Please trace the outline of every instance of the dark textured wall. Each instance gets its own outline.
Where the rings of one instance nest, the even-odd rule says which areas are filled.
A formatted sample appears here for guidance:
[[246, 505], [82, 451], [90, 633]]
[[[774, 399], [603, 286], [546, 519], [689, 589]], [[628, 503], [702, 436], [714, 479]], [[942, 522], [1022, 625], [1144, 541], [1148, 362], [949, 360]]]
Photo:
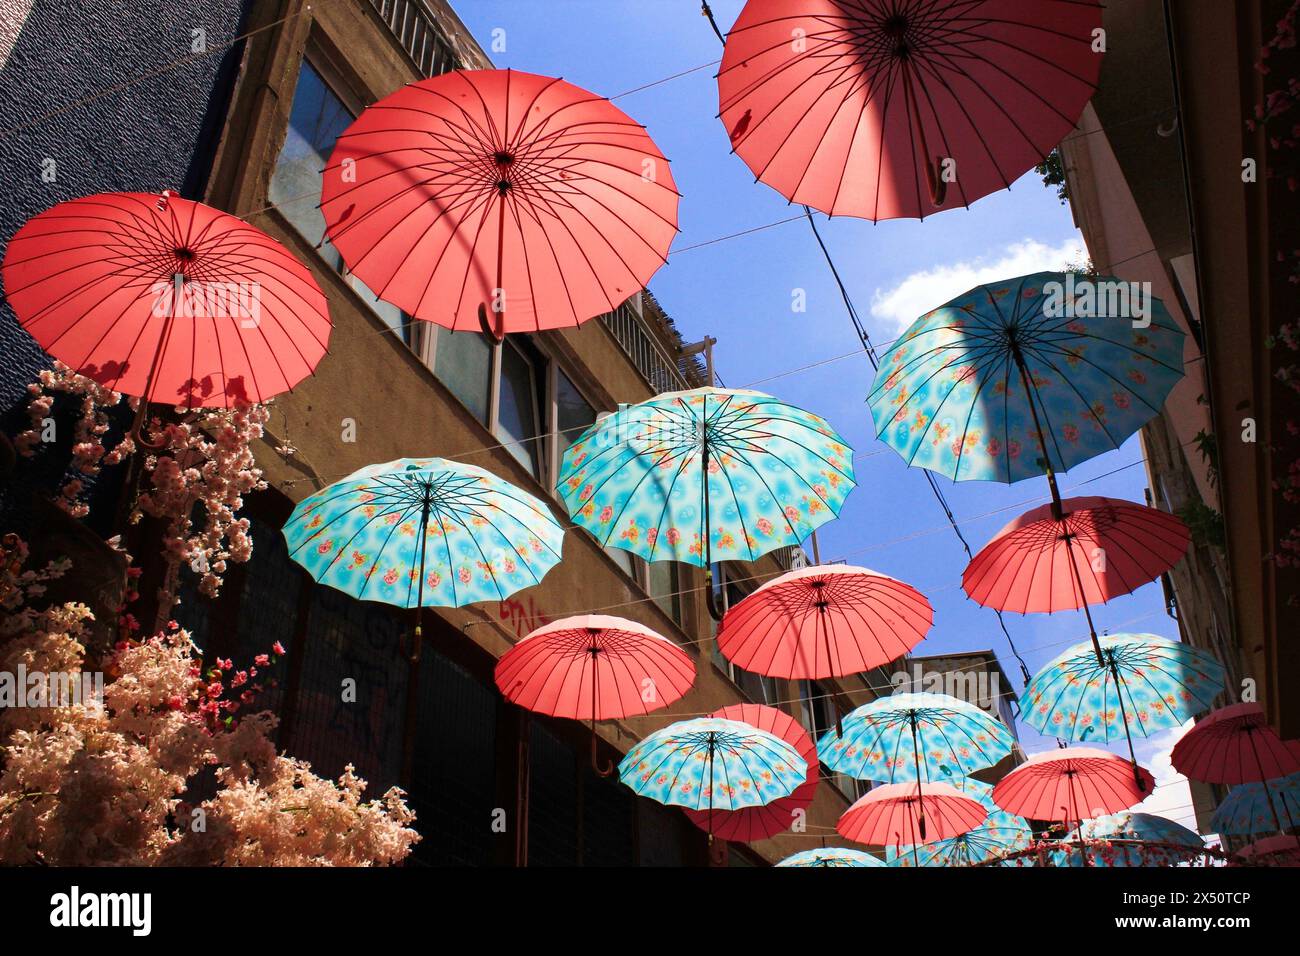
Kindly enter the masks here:
[[[0, 72], [0, 250], [28, 218], [63, 200], [97, 192], [124, 190], [155, 191], [170, 188], [200, 199], [243, 45], [230, 43], [239, 33], [250, 0], [106, 0], [35, 0]], [[7, 305], [0, 305], [0, 424], [10, 437], [24, 426], [25, 388], [50, 359], [18, 325]], [[17, 484], [7, 489], [0, 503], [0, 523], [23, 525], [19, 512], [31, 485], [54, 482], [61, 473], [61, 447], [42, 451], [39, 461], [20, 464]], [[21, 0], [2, 0], [3, 14], [11, 25], [27, 5]], [[204, 29], [208, 54], [192, 53], [193, 29]], [[46, 160], [57, 163], [54, 182], [42, 180]]]

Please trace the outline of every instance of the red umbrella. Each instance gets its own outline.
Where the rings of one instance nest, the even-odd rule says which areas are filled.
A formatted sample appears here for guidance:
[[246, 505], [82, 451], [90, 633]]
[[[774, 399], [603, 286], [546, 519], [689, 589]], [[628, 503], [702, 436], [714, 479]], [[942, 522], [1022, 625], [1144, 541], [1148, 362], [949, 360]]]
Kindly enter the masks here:
[[[846, 838], [861, 843], [880, 846], [918, 845], [958, 836], [980, 825], [987, 819], [988, 811], [984, 806], [947, 784], [908, 782], [878, 785], [855, 802], [837, 823], [837, 831]], [[919, 821], [923, 814], [926, 825], [921, 827]]]
[[1276, 835], [1253, 842], [1240, 849], [1235, 855], [1251, 865], [1274, 866], [1300, 866], [1300, 838], [1289, 835]]
[[1175, 769], [1192, 779], [1208, 783], [1237, 784], [1270, 780], [1300, 771], [1300, 757], [1295, 742], [1284, 742], [1267, 722], [1264, 712], [1258, 703], [1246, 702], [1219, 708], [1202, 719], [1181, 738], [1171, 752], [1171, 760]]
[[1116, 754], [1094, 748], [1072, 747], [1041, 752], [1031, 756], [995, 785], [992, 794], [994, 802], [1009, 813], [1035, 820], [1062, 820], [1068, 830], [1086, 818], [1118, 812], [1138, 804], [1154, 788], [1154, 779], [1147, 769], [1137, 767]]
[[923, 216], [936, 209], [964, 205], [1011, 183], [1043, 159], [1074, 126], [1095, 88], [1101, 57], [1093, 48], [1095, 31], [1102, 26], [1101, 4], [1091, 0], [749, 0], [729, 34], [718, 78], [720, 114], [735, 151], [760, 179], [791, 200], [833, 215], [855, 215], [875, 220]]
[[532, 711], [558, 717], [592, 720], [592, 766], [596, 767], [595, 721], [647, 714], [679, 699], [692, 686], [696, 669], [687, 654], [670, 640], [633, 621], [605, 615], [587, 615], [566, 618], [533, 630], [500, 658], [495, 669], [495, 683], [507, 699]]
[[709, 717], [740, 722], [770, 733], [792, 745], [807, 764], [806, 780], [789, 796], [775, 801], [767, 805], [730, 811], [707, 811], [685, 810], [686, 814], [698, 827], [726, 840], [745, 842], [765, 839], [790, 828], [799, 814], [811, 804], [816, 790], [820, 766], [814, 741], [795, 719], [781, 710], [758, 704], [742, 703], [725, 707], [712, 713]]
[[575, 325], [615, 308], [642, 288], [663, 262], [676, 231], [678, 196], [667, 161], [643, 128], [609, 101], [559, 79], [510, 70], [455, 71], [411, 84], [373, 104], [341, 135], [323, 175], [322, 206], [327, 233], [352, 271], [382, 298], [416, 317], [453, 329], [489, 328], [495, 335]]
[[8, 243], [3, 266], [4, 292], [23, 326], [49, 354], [110, 389], [171, 406], [222, 407], [262, 401], [287, 390], [312, 373], [327, 347], [331, 326], [325, 298], [309, 271], [282, 245], [253, 226], [220, 210], [166, 193], [104, 193], [63, 202], [30, 219]]
[[788, 679], [837, 677], [869, 670], [905, 655], [923, 639], [933, 623], [932, 606], [920, 592], [903, 582], [863, 568], [844, 565], [820, 565], [793, 571], [769, 581], [731, 608], [724, 617], [717, 635], [719, 651], [735, 665], [751, 672]]
[[1023, 613], [1074, 610], [1126, 594], [1166, 573], [1185, 555], [1190, 539], [1189, 531], [1178, 517], [1137, 503], [1102, 497], [1065, 498], [1058, 518], [1050, 504], [1029, 511], [1006, 525], [974, 558], [963, 573], [963, 588], [970, 597], [984, 606]]

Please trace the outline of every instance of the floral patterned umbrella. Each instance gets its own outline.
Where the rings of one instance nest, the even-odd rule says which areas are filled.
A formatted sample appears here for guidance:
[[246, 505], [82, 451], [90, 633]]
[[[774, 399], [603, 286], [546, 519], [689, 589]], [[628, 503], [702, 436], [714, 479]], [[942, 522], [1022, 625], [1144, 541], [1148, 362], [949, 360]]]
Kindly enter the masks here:
[[992, 801], [992, 785], [970, 778], [950, 782], [954, 788], [983, 805], [989, 812], [985, 821], [975, 828], [954, 837], [914, 847], [914, 852], [902, 852], [895, 848], [886, 848], [886, 859], [889, 865], [901, 867], [925, 866], [936, 867], [968, 867], [990, 862], [1005, 854], [1027, 848], [1031, 843], [1033, 834], [1029, 824], [1022, 818], [1001, 810]]
[[1278, 816], [1288, 829], [1295, 827], [1300, 820], [1300, 773], [1264, 782], [1249, 782], [1232, 787], [1217, 808], [1212, 819], [1212, 829], [1220, 834], [1253, 836], [1275, 832], [1278, 827]]
[[1160, 301], [1150, 297], [1143, 316], [1121, 318], [1120, 312], [1135, 312], [1126, 284], [1110, 278], [1043, 272], [978, 287], [920, 317], [886, 353], [868, 399], [879, 437], [908, 462], [957, 480], [998, 480], [1006, 483], [1066, 470], [1120, 444], [1158, 411], [1171, 388], [1183, 375], [1183, 333]]
[[546, 504], [485, 470], [439, 458], [405, 458], [364, 468], [299, 502], [284, 527], [289, 554], [317, 580], [354, 597], [417, 609], [415, 656], [420, 642], [419, 610], [426, 606], [458, 607], [480, 601], [497, 601], [537, 583], [560, 561], [563, 531]]
[[702, 811], [734, 810], [765, 805], [792, 794], [805, 780], [807, 764], [794, 747], [775, 735], [739, 721], [709, 718], [676, 722], [644, 738], [629, 751], [619, 765], [619, 778], [635, 792], [664, 804]]
[[663, 394], [610, 415], [593, 425], [564, 455], [557, 488], [575, 522], [590, 531], [602, 545], [620, 547], [648, 560], [676, 560], [707, 568], [717, 560], [751, 561], [778, 547], [796, 544], [837, 513], [855, 483], [851, 449], [822, 418], [760, 392], [709, 387]]
[[895, 782], [919, 780], [951, 783], [974, 771], [994, 765], [1011, 752], [1012, 737], [1002, 722], [979, 708], [952, 696], [923, 693], [896, 693], [861, 706], [844, 718], [840, 727], [830, 731], [818, 742], [819, 759], [831, 769], [859, 779]]
[[1131, 732], [1147, 737], [1156, 731], [1177, 727], [1196, 714], [1211, 708], [1214, 699], [1224, 688], [1224, 670], [1214, 658], [1200, 648], [1148, 634], [1099, 635], [1100, 661], [1091, 641], [1074, 645], [1034, 676], [1021, 699], [1022, 721], [1044, 734], [1072, 741], [1108, 742], [1123, 736], [1128, 742], [1133, 764]]
[[[1198, 853], [1205, 848], [1204, 840], [1194, 831], [1162, 816], [1140, 812], [1125, 811], [1084, 821], [1062, 841], [1066, 848], [1051, 853], [1052, 866], [1086, 866], [1136, 867], [1156, 865], [1169, 865], [1188, 858], [1189, 853]], [[1084, 845], [1067, 846], [1082, 840]]]
[[794, 854], [777, 863], [776, 867], [880, 867], [885, 865], [884, 861], [868, 853], [845, 848], [834, 847], [809, 850]]

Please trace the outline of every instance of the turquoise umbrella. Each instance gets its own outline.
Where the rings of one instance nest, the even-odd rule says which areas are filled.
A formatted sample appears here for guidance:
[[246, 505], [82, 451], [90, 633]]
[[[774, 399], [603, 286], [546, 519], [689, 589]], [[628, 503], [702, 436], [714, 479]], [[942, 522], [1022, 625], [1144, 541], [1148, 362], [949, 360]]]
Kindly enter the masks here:
[[1231, 788], [1216, 810], [1212, 820], [1212, 829], [1219, 834], [1254, 836], [1277, 832], [1280, 823], [1290, 830], [1300, 823], [1300, 773], [1260, 783], [1254, 782], [1240, 784]]
[[498, 601], [538, 582], [560, 561], [563, 531], [546, 504], [483, 469], [438, 458], [405, 458], [364, 468], [300, 501], [283, 528], [289, 554], [317, 580], [357, 598], [417, 609], [415, 657], [420, 644], [420, 610], [426, 606], [458, 607], [481, 601]]
[[[1124, 811], [1083, 821], [1082, 825], [1071, 832], [1061, 843], [1062, 849], [1053, 851], [1051, 858], [1053, 866], [1096, 866], [1135, 867], [1172, 864], [1186, 860], [1205, 849], [1204, 840], [1194, 831], [1162, 816], [1132, 811]], [[1083, 846], [1069, 846], [1082, 840]]]
[[984, 824], [954, 838], [922, 844], [903, 853], [892, 847], [886, 850], [888, 865], [900, 867], [924, 866], [941, 867], [973, 866], [988, 862], [1008, 853], [1027, 848], [1032, 840], [1032, 830], [1024, 819], [999, 809], [992, 799], [992, 785], [970, 778], [947, 781], [958, 790], [978, 801], [990, 811]]
[[709, 812], [710, 822], [713, 810], [730, 811], [766, 805], [790, 794], [806, 780], [807, 764], [795, 748], [780, 738], [743, 722], [714, 718], [703, 718], [674, 723], [645, 737], [630, 750], [619, 764], [619, 778], [635, 792], [664, 804]]
[[1073, 741], [1106, 742], [1123, 737], [1128, 743], [1131, 760], [1136, 765], [1131, 736], [1134, 731], [1145, 738], [1157, 731], [1177, 727], [1196, 714], [1211, 708], [1214, 699], [1224, 688], [1224, 669], [1211, 655], [1197, 647], [1148, 634], [1100, 635], [1096, 648], [1090, 641], [1074, 645], [1042, 669], [1025, 689], [1020, 706], [1022, 721], [1043, 734]]
[[777, 863], [776, 867], [880, 867], [885, 865], [884, 861], [868, 853], [846, 848], [833, 847], [805, 851], [794, 854]]
[[952, 696], [923, 693], [898, 693], [872, 701], [854, 710], [818, 742], [819, 760], [831, 769], [856, 778], [894, 783], [916, 780], [950, 783], [982, 768], [993, 766], [1012, 751], [1013, 738], [1007, 728], [996, 718], [977, 707]]
[[569, 514], [603, 545], [626, 549], [648, 561], [675, 560], [707, 568], [717, 561], [751, 561], [776, 548], [799, 543], [824, 522], [836, 516], [855, 482], [851, 447], [821, 418], [758, 391], [707, 388], [665, 393], [602, 418], [565, 452], [557, 486]]
[[1130, 285], [1109, 277], [1043, 272], [979, 286], [920, 317], [886, 353], [868, 399], [879, 438], [910, 463], [957, 480], [996, 480], [1008, 483], [1043, 474], [1064, 471], [1120, 444], [1159, 411], [1172, 386], [1183, 376], [1183, 332], [1156, 298], [1132, 294]]

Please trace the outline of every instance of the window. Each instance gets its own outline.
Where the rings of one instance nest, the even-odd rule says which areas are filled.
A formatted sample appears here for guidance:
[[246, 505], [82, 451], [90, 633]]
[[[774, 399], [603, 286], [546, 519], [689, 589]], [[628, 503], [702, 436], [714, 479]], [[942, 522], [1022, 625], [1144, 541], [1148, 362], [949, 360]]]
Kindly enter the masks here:
[[433, 372], [481, 423], [488, 424], [490, 413], [490, 390], [493, 349], [479, 333], [466, 331], [454, 333], [440, 327], [433, 330], [436, 343], [433, 364]]
[[654, 598], [659, 607], [672, 619], [679, 622], [681, 618], [679, 574], [676, 562], [668, 561], [647, 562], [646, 569], [647, 593]]
[[[337, 138], [353, 120], [355, 114], [326, 82], [319, 70], [305, 58], [300, 67], [284, 143], [275, 164], [268, 190], [268, 200], [301, 235], [313, 246], [334, 271], [346, 272], [341, 255], [325, 236], [325, 220], [318, 206], [321, 194], [321, 171], [327, 164]], [[416, 325], [397, 307], [382, 300], [354, 275], [345, 279], [375, 314], [385, 322], [408, 346], [412, 345]]]
[[[325, 218], [318, 207], [321, 189], [321, 170], [325, 167], [337, 138], [353, 120], [353, 115], [329, 88], [317, 70], [305, 59], [300, 68], [284, 144], [277, 159], [268, 190], [268, 199], [305, 239], [314, 245], [324, 239]], [[342, 267], [341, 256], [327, 240], [320, 247], [320, 255], [336, 270]]]
[[538, 446], [540, 433], [539, 397], [543, 394], [539, 388], [539, 373], [545, 369], [540, 357], [525, 347], [526, 340], [507, 340], [499, 344], [500, 368], [499, 405], [494, 432], [512, 454], [534, 476], [546, 482], [547, 476], [542, 473]]

